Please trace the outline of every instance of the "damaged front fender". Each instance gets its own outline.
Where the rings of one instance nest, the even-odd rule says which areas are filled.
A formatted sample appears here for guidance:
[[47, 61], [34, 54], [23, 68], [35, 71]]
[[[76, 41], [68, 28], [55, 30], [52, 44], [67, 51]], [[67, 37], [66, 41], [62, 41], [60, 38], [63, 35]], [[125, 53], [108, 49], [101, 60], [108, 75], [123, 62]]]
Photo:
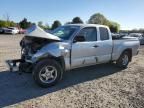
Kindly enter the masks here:
[[53, 43], [49, 44], [45, 46], [32, 56], [31, 60], [30, 61], [28, 60], [27, 62], [35, 63], [44, 58], [48, 58], [53, 57], [54, 58], [63, 57], [64, 58], [69, 52], [69, 50], [64, 48], [63, 46], [56, 43]]

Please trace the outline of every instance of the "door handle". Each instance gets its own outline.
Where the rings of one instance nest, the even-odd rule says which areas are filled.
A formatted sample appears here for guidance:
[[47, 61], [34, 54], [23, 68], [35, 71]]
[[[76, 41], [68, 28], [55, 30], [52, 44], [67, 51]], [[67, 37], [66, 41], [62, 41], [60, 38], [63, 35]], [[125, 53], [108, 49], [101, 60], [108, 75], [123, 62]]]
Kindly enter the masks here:
[[97, 45], [92, 46], [95, 48], [100, 47]]

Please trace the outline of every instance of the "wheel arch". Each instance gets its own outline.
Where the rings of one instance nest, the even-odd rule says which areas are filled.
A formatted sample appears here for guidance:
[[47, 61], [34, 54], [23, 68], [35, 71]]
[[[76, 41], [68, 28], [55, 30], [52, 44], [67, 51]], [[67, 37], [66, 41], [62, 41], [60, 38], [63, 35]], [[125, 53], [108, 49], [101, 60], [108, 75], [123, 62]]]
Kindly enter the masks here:
[[132, 49], [130, 48], [128, 48], [124, 50], [123, 51], [121, 54], [121, 56], [124, 52], [128, 52], [129, 54], [129, 59], [131, 62], [132, 58]]
[[34, 64], [36, 64], [41, 61], [44, 60], [48, 59], [52, 59], [58, 62], [64, 71], [65, 71], [65, 61], [63, 56], [56, 57], [51, 55], [48, 55], [44, 57], [38, 59]]

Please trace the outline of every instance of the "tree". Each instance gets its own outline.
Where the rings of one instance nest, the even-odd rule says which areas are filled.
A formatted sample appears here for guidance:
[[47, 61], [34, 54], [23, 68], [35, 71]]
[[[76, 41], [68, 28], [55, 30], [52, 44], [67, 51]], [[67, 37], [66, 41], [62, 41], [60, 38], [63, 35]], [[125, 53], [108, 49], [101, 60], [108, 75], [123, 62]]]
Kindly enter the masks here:
[[64, 24], [69, 24], [73, 23], [69, 21]]
[[12, 27], [16, 26], [16, 23], [12, 21], [8, 21], [0, 20], [0, 27]]
[[61, 25], [60, 21], [57, 20], [55, 21], [54, 22], [52, 25], [51, 29], [53, 30], [60, 26], [61, 26]]
[[38, 22], [38, 26], [45, 30], [50, 29], [49, 25], [46, 23], [44, 26], [43, 23], [44, 22], [40, 21]]
[[11, 21], [8, 22], [10, 27], [15, 27], [17, 24], [15, 22]]
[[71, 21], [72, 24], [83, 23], [83, 22], [80, 17], [77, 17], [73, 18], [72, 23]]
[[5, 20], [0, 20], [0, 27], [15, 27], [16, 25], [16, 23], [12, 21], [10, 21], [10, 15], [7, 13], [3, 15], [3, 19]]
[[100, 13], [95, 13], [97, 14], [92, 15], [88, 21], [88, 23], [93, 24], [99, 24], [109, 26], [109, 27], [111, 31], [112, 32], [116, 33], [119, 32], [120, 26], [118, 23], [111, 21], [108, 20], [105, 16]]
[[39, 27], [43, 26], [43, 22], [41, 21], [39, 21], [38, 24], [38, 26], [41, 26]]
[[7, 22], [2, 20], [0, 20], [0, 27], [8, 27]]
[[19, 22], [20, 27], [24, 29], [26, 29], [32, 25], [32, 23], [27, 21], [27, 19], [25, 17], [23, 20]]
[[10, 15], [7, 13], [3, 15], [4, 20], [8, 21], [6, 22], [10, 21]]
[[45, 29], [48, 30], [50, 29], [50, 27], [48, 23], [45, 24]]
[[100, 14], [101, 13], [97, 13], [93, 15], [92, 15], [88, 21], [88, 23], [93, 24], [100, 24], [105, 25], [109, 23], [109, 22], [104, 15]]
[[144, 35], [144, 29], [142, 28], [138, 29], [135, 29], [129, 30], [129, 33], [143, 33]]
[[38, 26], [42, 28], [42, 29], [46, 28], [43, 26], [43, 22], [41, 21], [39, 21], [38, 24]]
[[111, 21], [109, 27], [111, 31], [111, 32], [116, 33], [118, 33], [120, 29], [120, 25], [118, 23], [114, 22]]

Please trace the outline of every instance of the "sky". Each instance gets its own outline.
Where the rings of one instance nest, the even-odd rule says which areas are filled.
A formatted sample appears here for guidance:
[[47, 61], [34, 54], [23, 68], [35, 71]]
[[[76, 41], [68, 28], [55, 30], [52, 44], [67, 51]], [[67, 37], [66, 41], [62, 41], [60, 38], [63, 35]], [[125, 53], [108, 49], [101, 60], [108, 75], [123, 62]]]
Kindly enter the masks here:
[[10, 15], [10, 20], [17, 22], [21, 21], [24, 17], [33, 22], [44, 21], [42, 22], [47, 23], [50, 25], [52, 24], [54, 20], [60, 20], [63, 24], [70, 21], [75, 17], [78, 16], [85, 22], [87, 22], [91, 15], [95, 14], [96, 13], [102, 13], [108, 19], [117, 22], [121, 25], [121, 29], [135, 29], [144, 28], [144, 0], [0, 0], [0, 19], [5, 19], [6, 14]]

